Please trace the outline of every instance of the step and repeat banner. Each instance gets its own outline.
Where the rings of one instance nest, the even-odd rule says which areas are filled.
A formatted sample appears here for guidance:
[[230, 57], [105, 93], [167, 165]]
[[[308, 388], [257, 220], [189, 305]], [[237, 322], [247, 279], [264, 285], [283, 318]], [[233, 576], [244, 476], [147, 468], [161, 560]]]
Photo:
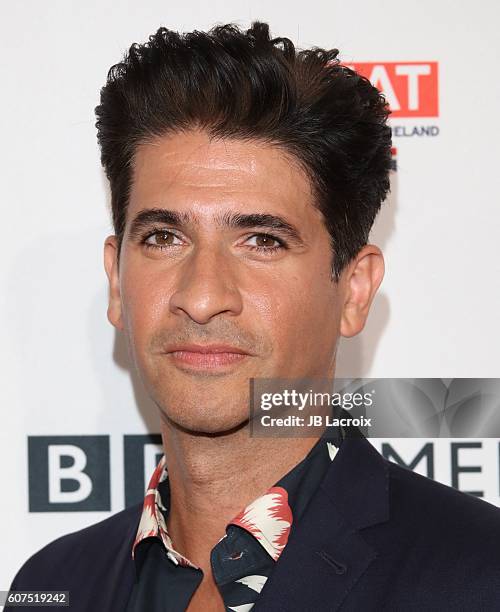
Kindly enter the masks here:
[[[1, 4], [2, 84], [1, 210], [2, 226], [0, 281], [2, 427], [0, 431], [1, 518], [3, 551], [0, 561], [0, 589], [7, 589], [17, 569], [30, 555], [55, 538], [99, 521], [142, 499], [145, 485], [161, 456], [158, 414], [129, 363], [125, 341], [106, 320], [107, 286], [102, 257], [104, 238], [111, 233], [108, 187], [100, 166], [93, 112], [110, 66], [119, 61], [132, 42], [142, 42], [161, 25], [184, 32], [231, 21], [246, 27], [256, 18], [269, 23], [274, 36], [288, 36], [300, 47], [320, 46], [340, 49], [341, 61], [367, 76], [384, 93], [392, 108], [393, 164], [390, 193], [375, 224], [370, 240], [385, 252], [386, 273], [364, 330], [356, 337], [340, 341], [336, 374], [349, 379], [433, 381], [423, 394], [440, 427], [401, 433], [382, 430], [370, 441], [386, 458], [500, 507], [500, 440], [496, 421], [498, 402], [490, 396], [485, 405], [481, 379], [500, 379], [500, 202], [499, 198], [500, 126], [498, 120], [500, 39], [496, 31], [500, 10], [498, 3], [484, 0], [480, 6], [450, 1], [320, 2], [174, 2], [40, 1]], [[481, 428], [471, 429], [460, 418], [460, 409], [472, 405], [484, 406]], [[421, 394], [407, 397], [408, 403], [423, 401]], [[471, 388], [458, 384], [461, 379], [475, 380]], [[450, 401], [457, 384], [461, 391]]]

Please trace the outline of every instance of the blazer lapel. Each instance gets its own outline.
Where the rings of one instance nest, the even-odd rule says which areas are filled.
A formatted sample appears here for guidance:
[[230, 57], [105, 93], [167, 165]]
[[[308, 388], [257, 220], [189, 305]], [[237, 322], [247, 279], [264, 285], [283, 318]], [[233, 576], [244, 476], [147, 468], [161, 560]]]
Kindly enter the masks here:
[[338, 609], [358, 583], [366, 570], [378, 555], [377, 551], [365, 541], [359, 532], [362, 528], [387, 521], [389, 517], [388, 478], [388, 464], [364, 436], [346, 437], [326, 475], [300, 521], [292, 530], [286, 546], [254, 606], [255, 611], [264, 610], [327, 610], [332, 612]]

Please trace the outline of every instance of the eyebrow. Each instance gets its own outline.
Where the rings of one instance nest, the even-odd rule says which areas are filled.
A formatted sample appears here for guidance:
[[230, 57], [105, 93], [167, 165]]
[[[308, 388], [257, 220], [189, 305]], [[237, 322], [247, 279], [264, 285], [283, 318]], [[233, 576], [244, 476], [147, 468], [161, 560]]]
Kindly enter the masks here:
[[[277, 231], [298, 244], [303, 245], [304, 243], [299, 231], [295, 226], [282, 217], [267, 213], [258, 213], [244, 214], [236, 212], [226, 211], [215, 216], [214, 221], [217, 227], [233, 229], [260, 228]], [[179, 227], [185, 225], [200, 226], [200, 220], [190, 211], [179, 212], [162, 208], [151, 208], [140, 211], [133, 219], [130, 224], [129, 237], [133, 240], [137, 240], [149, 229], [158, 224], [164, 224]]]

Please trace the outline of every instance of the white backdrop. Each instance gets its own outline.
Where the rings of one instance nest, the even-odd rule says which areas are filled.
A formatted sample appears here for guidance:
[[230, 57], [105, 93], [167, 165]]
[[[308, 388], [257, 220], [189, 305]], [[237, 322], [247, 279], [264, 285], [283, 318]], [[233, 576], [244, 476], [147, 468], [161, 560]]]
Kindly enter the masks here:
[[[106, 320], [107, 287], [102, 262], [102, 244], [111, 227], [108, 215], [109, 192], [99, 162], [93, 111], [109, 67], [118, 61], [131, 42], [142, 42], [161, 25], [180, 30], [205, 29], [217, 23], [234, 21], [247, 27], [254, 18], [268, 21], [274, 34], [288, 36], [302, 48], [314, 45], [340, 48], [343, 63], [369, 62], [381, 65], [438, 63], [437, 88], [424, 92], [425, 78], [413, 80], [411, 98], [418, 107], [420, 96], [438, 96], [438, 116], [401, 116], [392, 118], [398, 170], [393, 177], [392, 193], [376, 223], [371, 240], [384, 250], [387, 272], [366, 327], [360, 336], [341, 343], [337, 375], [357, 377], [500, 377], [498, 350], [500, 344], [499, 163], [500, 138], [498, 61], [500, 5], [494, 0], [483, 0], [479, 5], [461, 0], [410, 0], [274, 2], [233, 0], [201, 2], [63, 0], [8, 2], [1, 3], [1, 198], [2, 229], [0, 283], [2, 429], [0, 435], [1, 528], [0, 589], [7, 589], [15, 572], [28, 556], [56, 537], [100, 520], [124, 507], [124, 436], [159, 431], [156, 414], [135, 376], [129, 374], [125, 345]], [[109, 510], [67, 511], [48, 511], [29, 511], [28, 476], [34, 490], [46, 488], [34, 454], [28, 468], [28, 439], [37, 436], [98, 436], [110, 445], [110, 484], [100, 483], [110, 494]], [[478, 470], [460, 475], [459, 487], [466, 491], [481, 491], [485, 499], [499, 506], [499, 440], [489, 439], [460, 451], [460, 462]], [[451, 485], [451, 440], [439, 440], [434, 446], [435, 478]], [[393, 446], [408, 463], [427, 440], [393, 440]], [[147, 446], [144, 471], [150, 472], [155, 459], [155, 447]], [[411, 78], [402, 76], [394, 86], [405, 98]], [[426, 474], [424, 462], [415, 469]], [[417, 125], [423, 135], [411, 135]], [[94, 507], [107, 505], [103, 497]], [[383, 441], [372, 441], [380, 449]]]

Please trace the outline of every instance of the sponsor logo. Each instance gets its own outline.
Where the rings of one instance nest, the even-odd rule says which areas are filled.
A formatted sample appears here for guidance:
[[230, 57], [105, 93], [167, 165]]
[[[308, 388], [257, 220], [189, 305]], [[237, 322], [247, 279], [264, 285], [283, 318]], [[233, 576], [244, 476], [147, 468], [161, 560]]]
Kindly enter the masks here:
[[[437, 61], [424, 61], [406, 62], [356, 62], [345, 65], [369, 79], [372, 84], [383, 93], [389, 104], [391, 112], [389, 119], [393, 139], [404, 138], [437, 137], [440, 132], [439, 125], [428, 120], [439, 118], [439, 65]], [[396, 157], [394, 148], [393, 155], [393, 170], [397, 169]]]
[[125, 507], [129, 507], [143, 500], [145, 493], [145, 488], [149, 482], [152, 474], [159, 462], [163, 454], [161, 434], [148, 434], [146, 435], [124, 435], [124, 487]]
[[371, 83], [383, 93], [389, 104], [391, 111], [391, 118], [434, 117], [439, 117], [438, 80], [438, 62], [432, 61], [428, 62], [359, 62], [347, 66], [369, 79]]
[[88, 436], [80, 435], [78, 436], [28, 436], [29, 487], [29, 512], [78, 511], [110, 511], [110, 478], [109, 435]]
[[[29, 512], [111, 511], [110, 499], [112, 474], [116, 476], [118, 471], [110, 460], [109, 435], [84, 435], [80, 436], [28, 436], [29, 477]], [[384, 457], [400, 465], [434, 479], [436, 474], [436, 464], [449, 475], [447, 484], [466, 493], [479, 497], [500, 495], [500, 443], [493, 441], [456, 441], [420, 442], [409, 451], [402, 440], [390, 441], [377, 440], [375, 445]], [[163, 453], [160, 434], [123, 435], [124, 476], [123, 481], [125, 508], [143, 501], [147, 484]], [[496, 459], [497, 467], [496, 491], [488, 489], [487, 471], [482, 468], [494, 464]], [[118, 506], [114, 511], [122, 510]]]

